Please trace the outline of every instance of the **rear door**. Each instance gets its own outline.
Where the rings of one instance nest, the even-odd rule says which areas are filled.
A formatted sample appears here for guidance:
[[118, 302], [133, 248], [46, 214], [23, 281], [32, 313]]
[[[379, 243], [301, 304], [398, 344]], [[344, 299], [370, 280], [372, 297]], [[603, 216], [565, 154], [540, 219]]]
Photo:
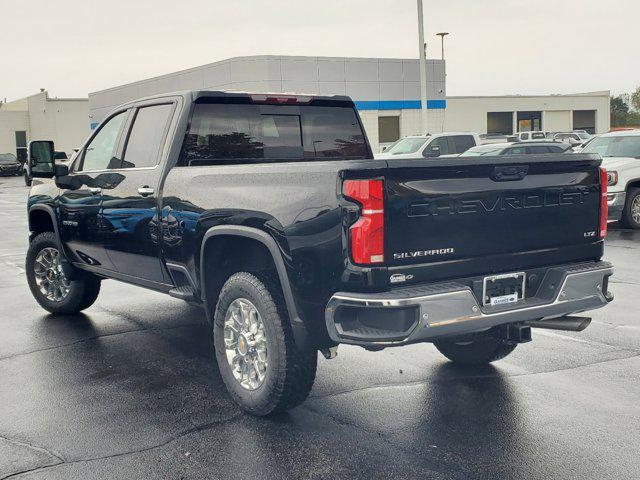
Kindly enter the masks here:
[[143, 104], [134, 108], [124, 136], [122, 160], [120, 166], [115, 170], [122, 178], [120, 182], [112, 188], [103, 189], [102, 219], [109, 229], [104, 242], [109, 257], [119, 273], [157, 283], [164, 283], [168, 281], [160, 259], [160, 241], [158, 215], [158, 195], [160, 179], [162, 174], [161, 159], [165, 148], [167, 135], [171, 118], [176, 107], [175, 101], [159, 99], [152, 103]]
[[73, 261], [112, 271], [114, 266], [107, 255], [104, 246], [104, 237], [107, 232], [105, 224], [101, 220], [100, 213], [103, 197], [103, 191], [113, 186], [118, 180], [111, 168], [120, 161], [122, 132], [130, 111], [124, 110], [113, 114], [99, 129], [84, 148], [79, 153], [68, 178], [68, 184], [59, 197], [59, 207], [61, 219], [61, 237], [72, 257]]

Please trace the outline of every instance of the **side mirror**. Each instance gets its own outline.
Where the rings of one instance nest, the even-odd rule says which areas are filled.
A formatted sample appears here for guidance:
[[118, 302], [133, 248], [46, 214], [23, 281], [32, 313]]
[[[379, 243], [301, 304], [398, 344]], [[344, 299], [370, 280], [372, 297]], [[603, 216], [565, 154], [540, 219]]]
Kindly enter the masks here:
[[424, 156], [428, 158], [439, 157], [440, 155], [440, 147], [438, 146], [429, 146], [424, 152]]
[[53, 141], [32, 141], [29, 143], [28, 156], [28, 168], [31, 177], [38, 178], [53, 178], [55, 174], [54, 145]]

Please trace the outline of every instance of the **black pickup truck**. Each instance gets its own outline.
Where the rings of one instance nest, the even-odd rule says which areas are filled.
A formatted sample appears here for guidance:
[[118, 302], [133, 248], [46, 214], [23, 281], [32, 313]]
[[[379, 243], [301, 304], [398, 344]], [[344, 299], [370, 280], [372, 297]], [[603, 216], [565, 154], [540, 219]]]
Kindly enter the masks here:
[[531, 327], [582, 330], [590, 319], [571, 315], [604, 306], [613, 299], [607, 288], [613, 266], [601, 260], [606, 229], [606, 178], [598, 156], [578, 154], [375, 160], [353, 102], [349, 98], [198, 91], [159, 95], [118, 106], [87, 140], [70, 165], [56, 165], [52, 142], [31, 142], [28, 162], [34, 180], [28, 200], [30, 243], [26, 261], [27, 278], [34, 297], [48, 312], [74, 314], [95, 302], [103, 279], [114, 279], [162, 292], [203, 306], [210, 327], [219, 370], [232, 397], [246, 410], [260, 416], [294, 407], [306, 399], [315, 379], [318, 351], [332, 359], [340, 342], [373, 350], [419, 342], [432, 342], [450, 360], [464, 364], [487, 363], [503, 357], [531, 337]]

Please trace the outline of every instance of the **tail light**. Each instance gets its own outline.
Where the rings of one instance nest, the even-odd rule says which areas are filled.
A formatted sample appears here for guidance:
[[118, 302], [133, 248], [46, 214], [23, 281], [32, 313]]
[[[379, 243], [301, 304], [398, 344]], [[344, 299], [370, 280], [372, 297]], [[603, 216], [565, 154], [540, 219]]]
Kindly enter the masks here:
[[600, 214], [600, 238], [604, 239], [607, 234], [608, 203], [607, 202], [607, 191], [608, 177], [607, 172], [605, 168], [600, 168], [600, 181], [601, 191]]
[[301, 104], [309, 104], [314, 99], [310, 96], [294, 95], [270, 94], [252, 94], [250, 96], [252, 103], [277, 104], [294, 104], [292, 105]]
[[384, 185], [383, 180], [346, 180], [343, 185], [343, 192], [345, 196], [361, 204], [360, 218], [350, 227], [350, 245], [352, 260], [357, 264], [372, 264], [384, 262], [384, 199], [383, 195]]

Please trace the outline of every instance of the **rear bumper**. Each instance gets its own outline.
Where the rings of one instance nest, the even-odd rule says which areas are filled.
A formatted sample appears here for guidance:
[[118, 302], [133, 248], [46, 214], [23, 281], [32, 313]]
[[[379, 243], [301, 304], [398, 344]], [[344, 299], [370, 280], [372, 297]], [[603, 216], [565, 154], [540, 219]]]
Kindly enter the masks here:
[[549, 268], [536, 293], [515, 304], [498, 306], [482, 306], [470, 288], [461, 282], [424, 285], [401, 288], [381, 293], [351, 293], [339, 292], [333, 295], [325, 309], [325, 321], [331, 339], [336, 342], [366, 346], [393, 346], [434, 340], [442, 337], [466, 334], [504, 324], [563, 316], [604, 307], [613, 298], [607, 290], [609, 278], [613, 273], [613, 266], [606, 262], [589, 262]]
[[626, 198], [626, 192], [621, 192], [613, 193], [607, 193], [608, 213], [608, 221], [611, 222], [618, 221], [621, 219], [625, 204]]

